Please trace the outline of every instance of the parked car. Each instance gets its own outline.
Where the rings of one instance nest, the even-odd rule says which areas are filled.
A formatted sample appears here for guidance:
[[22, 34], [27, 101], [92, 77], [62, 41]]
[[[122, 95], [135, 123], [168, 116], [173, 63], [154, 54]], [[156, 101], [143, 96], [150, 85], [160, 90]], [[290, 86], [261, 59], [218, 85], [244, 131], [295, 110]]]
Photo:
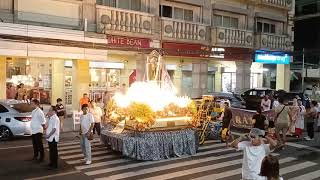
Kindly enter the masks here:
[[7, 102], [1, 100], [0, 105], [0, 140], [6, 140], [14, 136], [30, 136], [31, 134], [31, 129], [30, 125], [31, 121], [31, 111], [34, 109], [28, 104], [19, 103], [15, 104], [11, 104]]
[[215, 98], [216, 97], [220, 99], [225, 99], [229, 101], [231, 106], [231, 107], [238, 108], [244, 108], [242, 109], [246, 108], [245, 103], [245, 102], [241, 97], [239, 94], [231, 93], [215, 92], [212, 94]]
[[261, 102], [261, 100], [265, 95], [269, 95], [271, 99], [272, 103], [273, 102], [273, 98], [274, 96], [278, 96], [279, 98], [283, 98], [285, 102], [290, 103], [292, 103], [293, 98], [298, 97], [304, 102], [306, 101], [306, 97], [305, 97], [304, 93], [298, 92], [287, 92], [283, 90], [276, 90], [268, 88], [252, 88], [254, 89], [250, 89], [241, 94], [241, 96], [244, 100], [245, 101], [246, 109], [255, 110], [256, 110], [256, 108], [260, 106]]
[[254, 89], [250, 89], [241, 94], [241, 97], [244, 99], [245, 103], [246, 109], [255, 110], [256, 110], [256, 108], [260, 106], [261, 102], [261, 98], [266, 95], [271, 95], [273, 96], [275, 92], [275, 90], [268, 88], [252, 88]]

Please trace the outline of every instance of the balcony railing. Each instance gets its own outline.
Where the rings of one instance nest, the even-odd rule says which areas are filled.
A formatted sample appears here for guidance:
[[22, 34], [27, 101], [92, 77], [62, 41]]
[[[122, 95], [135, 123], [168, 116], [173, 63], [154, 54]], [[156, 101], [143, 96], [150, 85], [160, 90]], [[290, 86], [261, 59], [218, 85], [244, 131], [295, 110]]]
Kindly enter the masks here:
[[292, 5], [292, 0], [260, 0], [261, 3], [266, 5], [270, 5], [282, 8], [286, 8], [287, 9], [291, 7]]
[[161, 18], [162, 22], [162, 34], [164, 38], [179, 40], [185, 40], [202, 41], [206, 41], [207, 39], [207, 25], [198, 23], [183, 21], [181, 21], [169, 18]]
[[265, 34], [257, 34], [256, 37], [256, 43], [257, 49], [267, 49], [274, 50], [291, 51], [292, 49], [292, 45], [290, 37], [289, 37], [285, 35], [266, 34]]
[[235, 29], [220, 27], [215, 27], [211, 29], [212, 41], [212, 45], [217, 46], [236, 47], [242, 47], [253, 48], [253, 32], [251, 31], [245, 30]]
[[126, 10], [104, 6], [97, 5], [97, 32], [101, 33], [124, 32], [137, 33], [148, 34], [152, 34], [154, 21], [154, 15], [146, 13], [134, 11]]

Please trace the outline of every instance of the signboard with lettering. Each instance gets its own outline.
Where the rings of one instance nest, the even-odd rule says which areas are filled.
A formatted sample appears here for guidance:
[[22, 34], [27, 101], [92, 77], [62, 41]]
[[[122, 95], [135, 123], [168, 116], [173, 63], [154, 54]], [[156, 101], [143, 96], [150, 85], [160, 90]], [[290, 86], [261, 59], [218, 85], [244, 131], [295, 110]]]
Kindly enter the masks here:
[[209, 57], [211, 49], [207, 46], [198, 44], [190, 44], [178, 43], [168, 42], [164, 42], [162, 45], [162, 47], [164, 51], [164, 55], [175, 56], [195, 57]]
[[149, 48], [150, 46], [150, 39], [142, 38], [125, 37], [123, 36], [113, 36], [109, 35], [111, 36], [107, 36], [108, 42], [109, 45], [122, 46], [136, 48]]
[[290, 64], [290, 62], [292, 58], [290, 55], [282, 52], [269, 52], [258, 50], [257, 50], [255, 54], [255, 62], [257, 62], [267, 64]]
[[74, 130], [77, 130], [75, 129], [77, 124], [80, 124], [80, 116], [82, 115], [82, 111], [78, 112], [79, 111], [73, 111], [73, 120]]

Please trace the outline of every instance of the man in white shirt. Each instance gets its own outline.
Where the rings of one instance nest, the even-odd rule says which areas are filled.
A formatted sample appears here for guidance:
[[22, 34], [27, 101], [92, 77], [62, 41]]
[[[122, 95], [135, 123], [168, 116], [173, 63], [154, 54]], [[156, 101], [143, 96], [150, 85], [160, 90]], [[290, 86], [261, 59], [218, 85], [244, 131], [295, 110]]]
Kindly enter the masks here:
[[[31, 127], [32, 135], [32, 141], [34, 153], [34, 156], [32, 160], [38, 160], [41, 162], [44, 160], [44, 151], [42, 139], [46, 121], [45, 118], [45, 116], [43, 112], [40, 108], [40, 104], [39, 100], [35, 99], [33, 100], [32, 101], [32, 107], [36, 108], [32, 111]], [[39, 152], [40, 154], [40, 155], [39, 159], [38, 158]]]
[[56, 169], [58, 166], [58, 154], [57, 143], [59, 142], [60, 128], [60, 121], [57, 115], [57, 110], [56, 106], [51, 106], [51, 108], [48, 112], [47, 115], [49, 118], [48, 124], [46, 132], [46, 138], [48, 142], [50, 159], [49, 168], [50, 169]]
[[88, 138], [93, 136], [92, 131], [92, 130], [94, 126], [94, 119], [92, 114], [90, 113], [88, 113], [88, 105], [83, 103], [82, 108], [83, 113], [80, 117], [80, 128], [79, 132], [80, 138], [80, 143], [82, 151], [84, 155], [84, 160], [87, 162], [84, 164], [88, 165], [91, 164], [91, 144]]
[[265, 95], [263, 99], [261, 101], [261, 106], [263, 110], [263, 111], [267, 111], [271, 109], [271, 100], [270, 100], [268, 95]]
[[249, 134], [249, 137], [250, 141], [243, 141], [241, 140], [245, 137], [242, 136], [231, 143], [231, 146], [238, 149], [238, 150], [242, 150], [244, 153], [243, 157], [242, 170], [242, 179], [245, 180], [249, 180], [256, 179], [256, 178], [260, 172], [261, 165], [263, 158], [271, 152], [276, 146], [276, 142], [271, 138], [267, 136], [266, 135], [266, 139], [263, 139], [264, 134], [260, 129], [256, 128], [252, 128]]
[[91, 115], [92, 113], [94, 120], [94, 124], [93, 133], [94, 135], [96, 130], [97, 132], [97, 133], [100, 137], [101, 127], [101, 120], [103, 113], [102, 114], [102, 110], [93, 100], [90, 102], [92, 107], [90, 110]]

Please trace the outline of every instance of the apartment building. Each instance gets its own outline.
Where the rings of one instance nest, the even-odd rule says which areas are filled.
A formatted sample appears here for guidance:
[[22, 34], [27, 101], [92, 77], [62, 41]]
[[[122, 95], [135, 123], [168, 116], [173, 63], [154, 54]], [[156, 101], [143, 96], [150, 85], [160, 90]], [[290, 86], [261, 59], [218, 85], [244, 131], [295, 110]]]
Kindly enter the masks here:
[[8, 83], [18, 84], [22, 82], [33, 90], [31, 96], [40, 96], [44, 103], [50, 103], [59, 97], [65, 97], [66, 104], [72, 104], [73, 109], [77, 109], [79, 100], [83, 92], [90, 92], [92, 98], [100, 98], [105, 90], [113, 91], [123, 83], [129, 85], [135, 79], [142, 81], [145, 67], [146, 56], [154, 49], [159, 50], [163, 55], [169, 73], [178, 91], [182, 95], [196, 97], [216, 91], [239, 91], [252, 87], [261, 87], [264, 75], [268, 79], [271, 73], [277, 79], [277, 89], [288, 89], [289, 73], [289, 65], [279, 64], [272, 67], [274, 71], [268, 71], [269, 75], [263, 71], [270, 66], [259, 63], [253, 62], [257, 50], [263, 50], [264, 55], [276, 53], [281, 54], [292, 51], [292, 30], [289, 16], [295, 1], [286, 0], [127, 0], [0, 0], [0, 67], [5, 70], [0, 72], [1, 99], [6, 97], [5, 88]]

